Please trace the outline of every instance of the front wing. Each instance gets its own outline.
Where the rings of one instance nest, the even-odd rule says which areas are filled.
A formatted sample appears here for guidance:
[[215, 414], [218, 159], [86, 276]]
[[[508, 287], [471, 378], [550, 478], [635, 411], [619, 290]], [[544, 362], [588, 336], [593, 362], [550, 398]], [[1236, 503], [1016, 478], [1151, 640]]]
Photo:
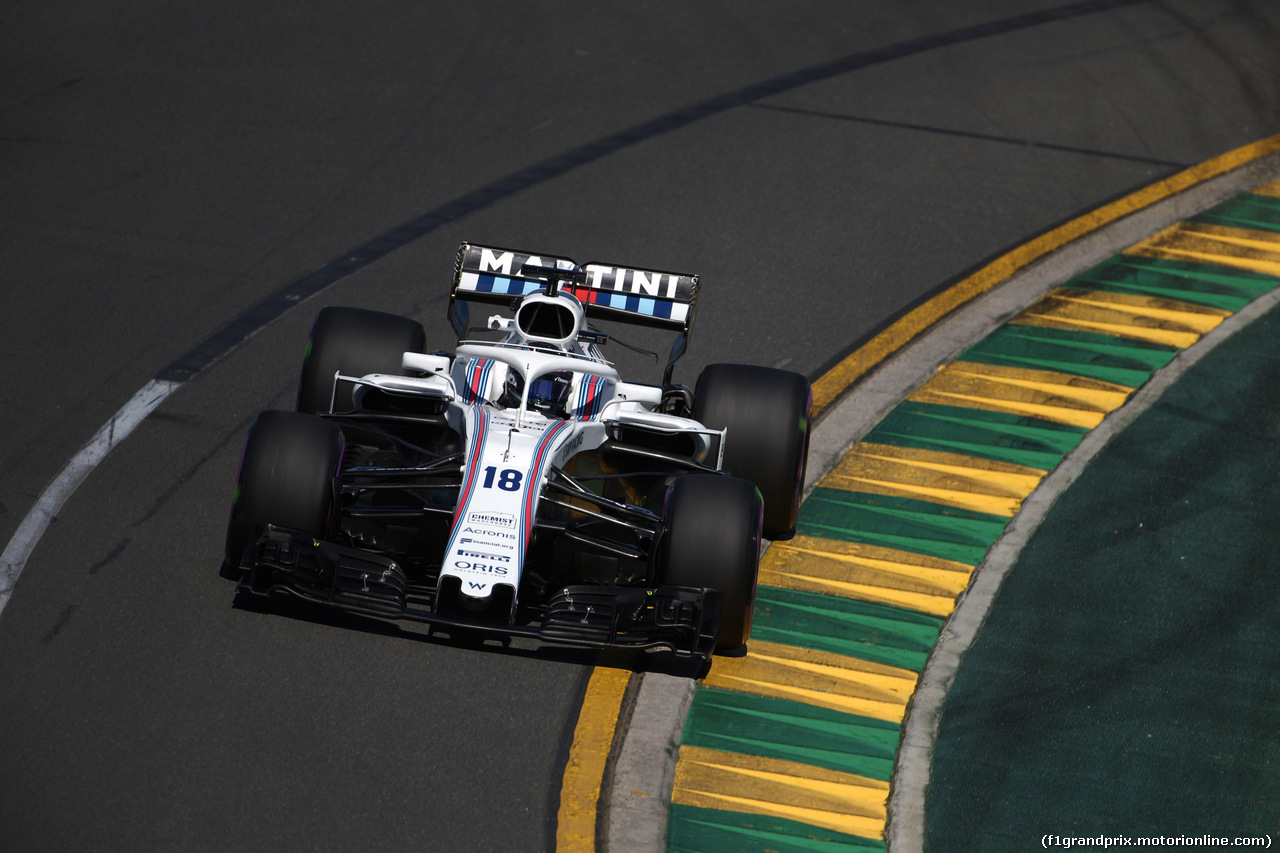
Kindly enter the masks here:
[[712, 589], [671, 586], [653, 588], [576, 585], [563, 588], [551, 596], [533, 624], [509, 624], [436, 611], [436, 589], [411, 583], [403, 569], [392, 559], [366, 551], [317, 540], [299, 531], [267, 525], [247, 548], [241, 562], [241, 589], [256, 595], [287, 594], [354, 613], [513, 637], [524, 637], [550, 643], [601, 648], [668, 649], [679, 655], [709, 659], [714, 647], [720, 612], [720, 592]]

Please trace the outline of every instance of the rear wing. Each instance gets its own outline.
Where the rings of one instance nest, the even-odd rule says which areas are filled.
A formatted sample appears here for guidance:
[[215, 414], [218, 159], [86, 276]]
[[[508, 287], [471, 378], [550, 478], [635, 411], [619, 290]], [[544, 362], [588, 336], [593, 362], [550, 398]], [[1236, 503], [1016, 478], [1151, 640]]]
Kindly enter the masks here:
[[460, 338], [465, 335], [468, 315], [467, 303], [474, 301], [510, 305], [513, 299], [547, 288], [550, 269], [563, 270], [565, 275], [557, 281], [561, 291], [571, 293], [582, 303], [587, 317], [614, 320], [679, 332], [672, 348], [664, 378], [669, 385], [672, 366], [686, 351], [699, 289], [699, 276], [596, 263], [580, 265], [568, 258], [465, 243], [458, 248], [449, 312], [450, 321]]

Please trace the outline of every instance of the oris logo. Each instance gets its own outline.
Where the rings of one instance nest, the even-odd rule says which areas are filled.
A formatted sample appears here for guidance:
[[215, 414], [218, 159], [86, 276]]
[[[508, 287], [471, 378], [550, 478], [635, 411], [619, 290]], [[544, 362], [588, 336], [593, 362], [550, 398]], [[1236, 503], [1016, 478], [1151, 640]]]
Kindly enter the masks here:
[[508, 571], [507, 566], [495, 565], [490, 563], [464, 560], [456, 560], [452, 562], [451, 568], [459, 572], [478, 573], [505, 576]]

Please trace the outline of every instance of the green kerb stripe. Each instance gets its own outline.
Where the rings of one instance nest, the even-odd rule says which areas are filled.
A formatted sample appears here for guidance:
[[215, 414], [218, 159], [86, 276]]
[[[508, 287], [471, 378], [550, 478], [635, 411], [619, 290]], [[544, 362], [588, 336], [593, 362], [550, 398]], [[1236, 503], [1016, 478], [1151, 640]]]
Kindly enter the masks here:
[[1010, 414], [975, 409], [906, 401], [899, 406], [865, 437], [866, 442], [954, 453], [1022, 465], [1047, 471], [1057, 466], [1064, 455], [1074, 448], [1087, 433], [1087, 429]]
[[1064, 284], [1064, 288], [1094, 290], [1170, 299], [1234, 312], [1273, 287], [1275, 280], [1262, 275], [1215, 265], [1123, 255], [1073, 278]]
[[1219, 225], [1280, 233], [1280, 198], [1261, 195], [1244, 194], [1232, 198], [1199, 216], [1195, 217], [1190, 221]]
[[936, 641], [943, 622], [940, 618], [901, 608], [810, 592], [761, 586], [757, 591], [752, 639], [833, 653], [920, 672], [923, 668], [929, 651]]
[[975, 565], [980, 563], [985, 553], [1003, 531], [1008, 519], [997, 516], [951, 508], [916, 500], [817, 487], [801, 507], [798, 530], [801, 534], [859, 543], [880, 545]]
[[1027, 325], [1005, 325], [961, 355], [957, 360], [1058, 372], [1089, 377], [1135, 388], [1146, 382], [1153, 371], [1167, 364], [1179, 352], [1176, 348], [1119, 338], [1101, 334]]
[[673, 804], [670, 808], [666, 853], [693, 853], [747, 851], [770, 851], [774, 853], [848, 853], [861, 850], [885, 851], [884, 841], [861, 838], [779, 818], [691, 807]]
[[893, 723], [835, 711], [803, 703], [703, 687], [696, 692], [687, 717], [681, 744], [795, 762], [885, 781], [890, 779], [899, 738], [899, 726]]

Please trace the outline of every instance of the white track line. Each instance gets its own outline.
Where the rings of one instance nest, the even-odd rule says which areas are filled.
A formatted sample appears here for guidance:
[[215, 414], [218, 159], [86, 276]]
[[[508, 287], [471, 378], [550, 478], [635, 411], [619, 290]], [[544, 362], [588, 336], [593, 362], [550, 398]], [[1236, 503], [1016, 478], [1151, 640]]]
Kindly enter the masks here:
[[46, 488], [20, 525], [0, 557], [0, 614], [4, 611], [16, 583], [36, 545], [69, 498], [113, 448], [122, 441], [162, 402], [179, 387], [181, 383], [153, 379], [139, 391], [111, 418], [67, 464]]

